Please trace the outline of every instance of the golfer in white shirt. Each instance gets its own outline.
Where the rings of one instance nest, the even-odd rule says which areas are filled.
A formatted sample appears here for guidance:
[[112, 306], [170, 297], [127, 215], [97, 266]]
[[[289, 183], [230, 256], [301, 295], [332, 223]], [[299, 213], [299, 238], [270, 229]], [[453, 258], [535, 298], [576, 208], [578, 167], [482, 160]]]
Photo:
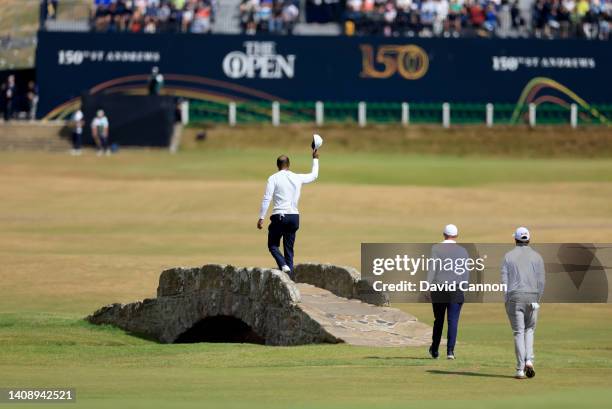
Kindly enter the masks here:
[[[319, 155], [317, 149], [313, 149], [312, 155], [313, 159], [312, 170], [307, 174], [296, 174], [289, 170], [290, 164], [289, 158], [284, 155], [279, 156], [277, 160], [278, 171], [269, 177], [261, 205], [259, 219], [257, 223], [257, 228], [262, 229], [265, 216], [271, 201], [273, 202], [272, 214], [270, 218], [271, 222], [268, 228], [268, 248], [279, 268], [293, 279], [294, 277], [293, 270], [294, 246], [296, 233], [299, 228], [299, 218], [298, 203], [302, 185], [313, 182], [317, 179], [319, 167], [318, 159]], [[284, 256], [279, 250], [281, 237], [283, 241]]]

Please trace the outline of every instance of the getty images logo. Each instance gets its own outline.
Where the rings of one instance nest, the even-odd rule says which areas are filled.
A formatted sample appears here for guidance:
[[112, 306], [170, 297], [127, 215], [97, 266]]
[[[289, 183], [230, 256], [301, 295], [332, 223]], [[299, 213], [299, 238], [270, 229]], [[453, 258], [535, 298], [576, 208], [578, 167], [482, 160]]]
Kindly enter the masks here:
[[285, 78], [294, 78], [296, 55], [281, 55], [276, 53], [276, 43], [269, 41], [248, 41], [243, 43], [245, 51], [234, 51], [227, 54], [223, 61], [223, 72], [229, 77], [234, 79], [245, 78], [278, 79]]

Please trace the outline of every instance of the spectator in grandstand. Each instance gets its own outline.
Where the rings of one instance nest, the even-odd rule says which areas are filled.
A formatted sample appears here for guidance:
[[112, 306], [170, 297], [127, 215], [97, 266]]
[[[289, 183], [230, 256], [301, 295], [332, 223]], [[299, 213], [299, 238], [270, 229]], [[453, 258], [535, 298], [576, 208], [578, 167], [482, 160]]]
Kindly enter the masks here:
[[610, 40], [610, 35], [612, 19], [612, 0], [607, 0], [603, 6], [602, 9], [599, 22], [600, 26], [599, 39], [602, 40]]
[[489, 3], [486, 8], [485, 12], [485, 16], [484, 27], [487, 31], [492, 33], [497, 29], [498, 23], [497, 13], [495, 8], [493, 4]]
[[299, 16], [298, 0], [242, 0], [239, 7], [241, 26], [243, 33], [250, 35], [265, 32], [281, 34], [291, 34]]
[[532, 20], [534, 24], [534, 33], [536, 37], [541, 37], [543, 36], [550, 37], [550, 31], [549, 27], [548, 22], [551, 17], [551, 3], [547, 0], [536, 0], [534, 4], [533, 12], [532, 16]]
[[257, 31], [257, 25], [255, 22], [255, 14], [258, 4], [258, 0], [242, 0], [242, 1], [239, 7], [241, 26], [243, 32], [248, 35], [254, 35]]
[[391, 1], [384, 6], [384, 35], [388, 37], [393, 35], [393, 29], [397, 16], [397, 10]]
[[438, 36], [443, 33], [446, 35], [448, 32], [444, 30], [445, 24], [446, 19], [447, 21], [449, 11], [449, 7], [448, 0], [435, 0], [434, 2], [435, 14], [433, 28], [434, 34]]
[[14, 105], [17, 98], [17, 90], [15, 82], [15, 75], [9, 75], [6, 80], [2, 87], [2, 93], [4, 105], [4, 120], [8, 121], [12, 119], [14, 111]]
[[255, 16], [255, 20], [258, 24], [258, 31], [263, 31], [261, 32], [269, 31], [271, 16], [272, 16], [273, 0], [259, 0], [259, 4], [256, 9]]
[[200, 2], [195, 9], [193, 21], [191, 28], [191, 33], [209, 33], [211, 28], [211, 24], [212, 8], [210, 3], [206, 2]]
[[272, 6], [272, 10], [269, 23], [269, 32], [276, 34], [281, 34], [283, 26], [283, 5], [279, 2], [275, 2]]
[[139, 10], [135, 10], [131, 16], [128, 21], [127, 27], [127, 31], [135, 33], [142, 32], [145, 26], [144, 16], [142, 14]]
[[461, 32], [462, 20], [464, 12], [464, 8], [462, 3], [458, 0], [451, 0], [449, 7], [447, 20], [446, 21], [445, 32], [450, 33], [454, 36], [458, 36]]
[[587, 15], [590, 10], [590, 6], [589, 1], [585, 0], [577, 0], [575, 7], [575, 13], [574, 17], [577, 22], [577, 27], [578, 35], [583, 36], [588, 38], [590, 34], [590, 25], [587, 21]]
[[424, 30], [423, 34], [427, 36], [431, 35], [433, 32], [433, 26], [436, 15], [437, 10], [436, 5], [433, 0], [425, 0], [421, 3], [420, 14], [420, 24]]
[[215, 12], [218, 3], [217, 0], [94, 0], [94, 11], [92, 15], [93, 22], [92, 27], [97, 31], [122, 31], [151, 33], [162, 32], [183, 32], [206, 33], [210, 32], [211, 25], [214, 20]]
[[40, 23], [40, 27], [43, 28], [45, 27], [45, 22], [48, 20], [52, 20], [56, 19], [57, 15], [58, 7], [58, 0], [40, 0], [40, 10], [39, 15]]
[[296, 23], [299, 17], [299, 9], [295, 3], [291, 1], [287, 2], [287, 0], [283, 5], [282, 9], [282, 13], [283, 31], [288, 34], [292, 34]]
[[305, 21], [309, 23], [322, 23], [339, 22], [344, 11], [346, 0], [305, 0]]
[[525, 25], [525, 20], [521, 14], [518, 4], [518, 0], [514, 0], [512, 4], [510, 9], [511, 21], [511, 26], [514, 31], [518, 32], [522, 31]]
[[474, 0], [467, 6], [468, 10], [469, 18], [471, 26], [478, 31], [482, 28], [486, 18], [485, 16], [485, 12], [482, 6], [479, 2]]
[[111, 154], [109, 140], [109, 122], [103, 110], [99, 109], [97, 113], [91, 124], [92, 136], [98, 148], [97, 156], [101, 156], [105, 153], [108, 157]]
[[574, 8], [575, 4], [573, 0], [563, 0], [558, 3], [556, 10], [556, 18], [559, 25], [559, 38], [568, 38], [570, 34], [571, 18], [571, 10]]

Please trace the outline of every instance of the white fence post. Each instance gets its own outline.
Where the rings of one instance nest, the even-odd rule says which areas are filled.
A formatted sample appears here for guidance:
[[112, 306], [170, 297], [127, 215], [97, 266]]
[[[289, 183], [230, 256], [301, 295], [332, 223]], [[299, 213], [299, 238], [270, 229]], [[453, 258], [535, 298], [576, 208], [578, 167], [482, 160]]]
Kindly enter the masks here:
[[577, 105], [574, 103], [571, 104], [570, 117], [571, 128], [576, 128], [578, 124], [578, 112]]
[[529, 126], [531, 127], [535, 127], [536, 125], [536, 106], [534, 103], [530, 103], [529, 106]]
[[272, 125], [277, 128], [280, 124], [280, 105], [278, 101], [273, 101], [272, 104]]
[[234, 126], [236, 125], [236, 103], [234, 102], [229, 102], [228, 107], [228, 119], [229, 125], [233, 127]]
[[360, 127], [365, 127], [367, 124], [367, 107], [366, 103], [362, 101], [363, 102], [359, 102], [358, 107], [358, 123]]
[[494, 105], [491, 103], [487, 103], [486, 106], [486, 126], [488, 127], [492, 127], [494, 122]]
[[442, 117], [443, 127], [445, 128], [449, 128], [450, 126], [450, 104], [448, 103], [443, 103], [442, 108]]
[[315, 104], [315, 122], [317, 126], [322, 126], [324, 123], [324, 103], [321, 101], [317, 101]]
[[410, 121], [410, 117], [409, 104], [405, 102], [401, 104], [401, 121], [402, 125], [406, 126], [408, 125]]
[[180, 103], [181, 117], [181, 123], [186, 126], [189, 122], [189, 100], [184, 100]]

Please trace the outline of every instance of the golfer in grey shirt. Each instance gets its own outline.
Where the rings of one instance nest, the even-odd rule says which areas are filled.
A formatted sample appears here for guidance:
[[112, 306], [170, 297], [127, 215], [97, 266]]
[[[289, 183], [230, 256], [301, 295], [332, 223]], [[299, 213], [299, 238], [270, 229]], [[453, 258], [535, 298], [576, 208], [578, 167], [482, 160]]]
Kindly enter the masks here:
[[507, 286], [505, 301], [505, 307], [513, 331], [516, 357], [516, 378], [521, 379], [535, 377], [534, 362], [534, 333], [537, 322], [539, 303], [544, 290], [545, 280], [545, 269], [542, 257], [529, 246], [530, 238], [530, 231], [524, 227], [519, 227], [514, 234], [516, 247], [505, 255], [501, 269], [501, 282]]

